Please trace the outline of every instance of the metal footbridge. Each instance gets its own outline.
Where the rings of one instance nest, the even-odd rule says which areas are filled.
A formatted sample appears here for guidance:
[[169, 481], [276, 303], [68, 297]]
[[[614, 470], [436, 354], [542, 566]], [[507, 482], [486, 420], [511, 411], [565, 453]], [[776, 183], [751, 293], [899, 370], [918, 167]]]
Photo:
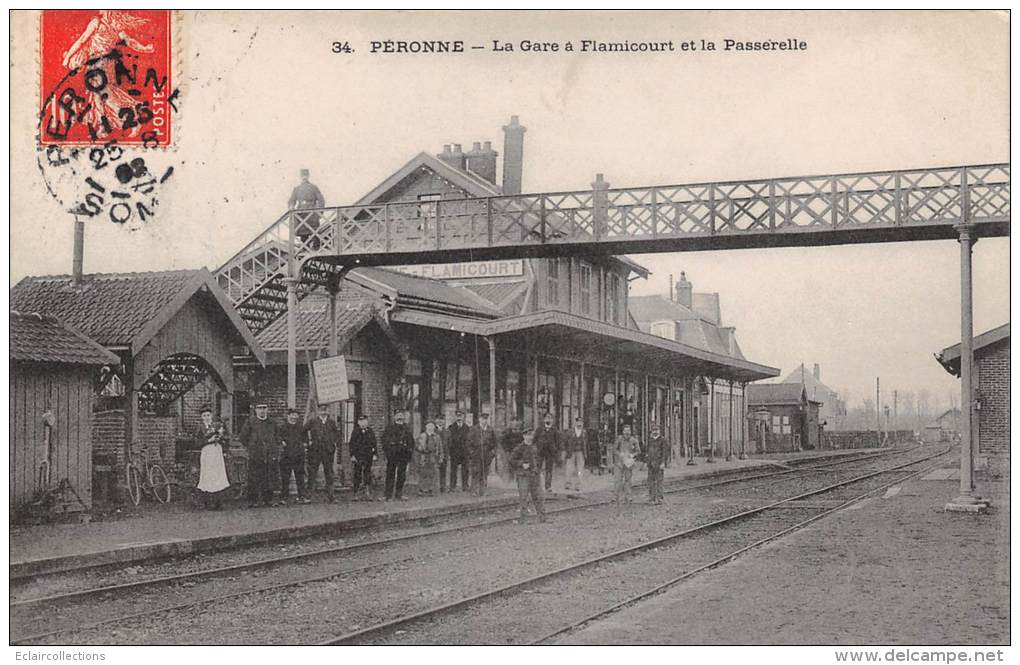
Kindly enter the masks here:
[[218, 280], [243, 317], [257, 333], [287, 310], [287, 278], [292, 269], [299, 279], [299, 297], [318, 286], [328, 286], [340, 270], [354, 267], [569, 255], [579, 253], [624, 254], [763, 247], [806, 246], [957, 238], [961, 224], [971, 229], [973, 238], [1009, 235], [1010, 168], [1008, 163], [613, 189], [598, 175], [590, 190], [431, 201], [407, 201], [288, 211], [216, 271]]

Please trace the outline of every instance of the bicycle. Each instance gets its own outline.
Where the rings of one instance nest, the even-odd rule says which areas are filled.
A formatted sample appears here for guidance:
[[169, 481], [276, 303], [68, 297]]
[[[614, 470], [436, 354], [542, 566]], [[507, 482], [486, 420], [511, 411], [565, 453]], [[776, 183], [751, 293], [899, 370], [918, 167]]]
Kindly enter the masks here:
[[160, 503], [168, 503], [171, 499], [171, 484], [165, 471], [156, 463], [151, 463], [146, 460], [139, 463], [140, 456], [135, 454], [125, 468], [126, 482], [128, 493], [133, 505], [139, 506], [143, 493], [153, 497]]

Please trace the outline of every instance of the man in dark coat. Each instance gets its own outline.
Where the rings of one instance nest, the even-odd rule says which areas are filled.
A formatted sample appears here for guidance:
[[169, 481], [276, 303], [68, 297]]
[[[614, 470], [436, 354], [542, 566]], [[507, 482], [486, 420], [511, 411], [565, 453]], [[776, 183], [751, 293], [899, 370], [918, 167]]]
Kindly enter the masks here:
[[296, 484], [298, 497], [296, 502], [304, 504], [311, 503], [305, 494], [306, 437], [304, 428], [299, 421], [300, 414], [297, 409], [288, 409], [287, 421], [278, 429], [282, 447], [279, 465], [280, 475], [280, 505], [285, 504], [288, 496], [290, 479], [293, 473]]
[[521, 515], [520, 520], [523, 525], [526, 519], [528, 503], [532, 503], [540, 521], [545, 522], [544, 495], [540, 485], [539, 470], [541, 459], [534, 443], [534, 433], [530, 430], [523, 432], [522, 441], [512, 452], [509, 457], [509, 462], [515, 473], [519, 494], [519, 502]]
[[263, 402], [255, 406], [255, 418], [247, 420], [239, 435], [239, 439], [248, 451], [248, 465], [246, 495], [248, 506], [254, 507], [261, 503], [264, 507], [272, 504], [272, 493], [273, 469], [277, 464], [280, 441], [276, 427], [268, 418], [268, 404]]
[[308, 487], [309, 493], [314, 486], [320, 464], [324, 472], [326, 493], [330, 503], [335, 502], [333, 464], [337, 446], [341, 438], [340, 432], [335, 422], [328, 413], [328, 405], [320, 404], [318, 408], [318, 415], [308, 423], [305, 427], [309, 444], [307, 453], [308, 473]]
[[372, 500], [372, 469], [373, 463], [377, 458], [377, 443], [374, 431], [369, 427], [367, 415], [363, 414], [359, 416], [357, 426], [353, 429], [349, 443], [351, 458], [354, 470], [353, 489], [353, 501], [361, 500], [359, 493], [362, 487], [364, 488], [364, 500]]
[[668, 446], [665, 438], [660, 436], [660, 430], [658, 426], [652, 425], [645, 455], [648, 472], [647, 479], [649, 494], [649, 503], [657, 505], [663, 503], [664, 499], [662, 488], [666, 453]]
[[393, 417], [393, 422], [388, 425], [382, 434], [382, 447], [387, 460], [385, 487], [385, 498], [388, 502], [394, 498], [402, 501], [407, 499], [402, 495], [406, 477], [406, 470], [411, 458], [414, 447], [414, 442], [410, 429], [403, 423], [404, 415], [402, 411], [395, 411]]
[[496, 447], [496, 435], [489, 422], [489, 414], [483, 412], [480, 417], [479, 425], [469, 431], [467, 440], [468, 456], [471, 465], [470, 478], [473, 491], [480, 496], [485, 494], [489, 469]]
[[464, 414], [460, 411], [456, 411], [456, 421], [447, 428], [449, 447], [449, 491], [453, 493], [457, 488], [458, 466], [460, 475], [462, 491], [467, 491], [469, 487], [469, 466], [466, 458], [467, 448], [467, 439], [469, 428], [464, 422]]
[[[325, 207], [325, 200], [319, 188], [310, 182], [308, 169], [301, 169], [300, 174], [301, 183], [293, 190], [288, 202], [288, 209], [296, 211], [321, 208]], [[297, 234], [303, 247], [310, 236], [318, 229], [320, 222], [320, 214], [316, 212], [294, 212]], [[316, 236], [309, 245], [309, 249], [316, 250], [320, 245], [319, 240]]]
[[544, 472], [544, 486], [546, 492], [550, 492], [552, 488], [552, 480], [553, 470], [560, 455], [560, 443], [558, 433], [553, 426], [553, 419], [552, 415], [545, 415], [543, 427], [534, 434], [534, 443], [539, 456], [543, 460]]
[[520, 422], [515, 418], [509, 422], [509, 427], [500, 438], [500, 447], [503, 454], [499, 462], [501, 470], [505, 481], [512, 483], [514, 482], [514, 471], [513, 467], [509, 462], [510, 455], [523, 441], [523, 436], [520, 429]]

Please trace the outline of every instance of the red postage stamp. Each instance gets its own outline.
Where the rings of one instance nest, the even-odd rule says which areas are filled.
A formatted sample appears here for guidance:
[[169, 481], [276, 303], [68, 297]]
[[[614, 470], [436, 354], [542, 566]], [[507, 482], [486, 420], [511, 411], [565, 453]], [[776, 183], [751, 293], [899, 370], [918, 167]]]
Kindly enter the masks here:
[[40, 141], [45, 145], [91, 145], [115, 143], [148, 147], [170, 146], [172, 139], [171, 117], [175, 104], [171, 65], [171, 16], [169, 10], [44, 10], [40, 20], [40, 65], [41, 78]]

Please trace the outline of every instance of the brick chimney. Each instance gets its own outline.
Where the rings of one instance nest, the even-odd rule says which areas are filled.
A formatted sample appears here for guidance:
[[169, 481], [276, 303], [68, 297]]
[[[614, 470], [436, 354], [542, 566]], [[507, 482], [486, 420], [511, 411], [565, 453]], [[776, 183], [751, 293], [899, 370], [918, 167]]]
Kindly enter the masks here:
[[813, 368], [813, 375], [816, 380], [820, 381], [820, 366], [818, 363], [814, 363]]
[[438, 158], [449, 166], [459, 170], [465, 170], [465, 157], [460, 144], [453, 144], [452, 149], [450, 144], [443, 145], [443, 152], [438, 155]]
[[503, 126], [504, 136], [504, 154], [502, 181], [502, 192], [506, 195], [522, 193], [523, 157], [523, 151], [524, 135], [526, 128], [520, 125], [518, 116], [513, 114], [508, 125]]
[[80, 286], [83, 282], [84, 277], [83, 268], [84, 236], [84, 222], [80, 220], [75, 220], [74, 227], [73, 260], [72, 269], [73, 282], [76, 286]]
[[680, 280], [676, 282], [675, 293], [676, 302], [688, 308], [692, 308], [693, 298], [693, 285], [686, 279], [685, 272], [681, 271]]
[[494, 185], [496, 184], [496, 179], [497, 159], [498, 153], [492, 149], [491, 141], [485, 141], [483, 145], [477, 142], [474, 143], [471, 151], [466, 154], [467, 164], [467, 169]]

